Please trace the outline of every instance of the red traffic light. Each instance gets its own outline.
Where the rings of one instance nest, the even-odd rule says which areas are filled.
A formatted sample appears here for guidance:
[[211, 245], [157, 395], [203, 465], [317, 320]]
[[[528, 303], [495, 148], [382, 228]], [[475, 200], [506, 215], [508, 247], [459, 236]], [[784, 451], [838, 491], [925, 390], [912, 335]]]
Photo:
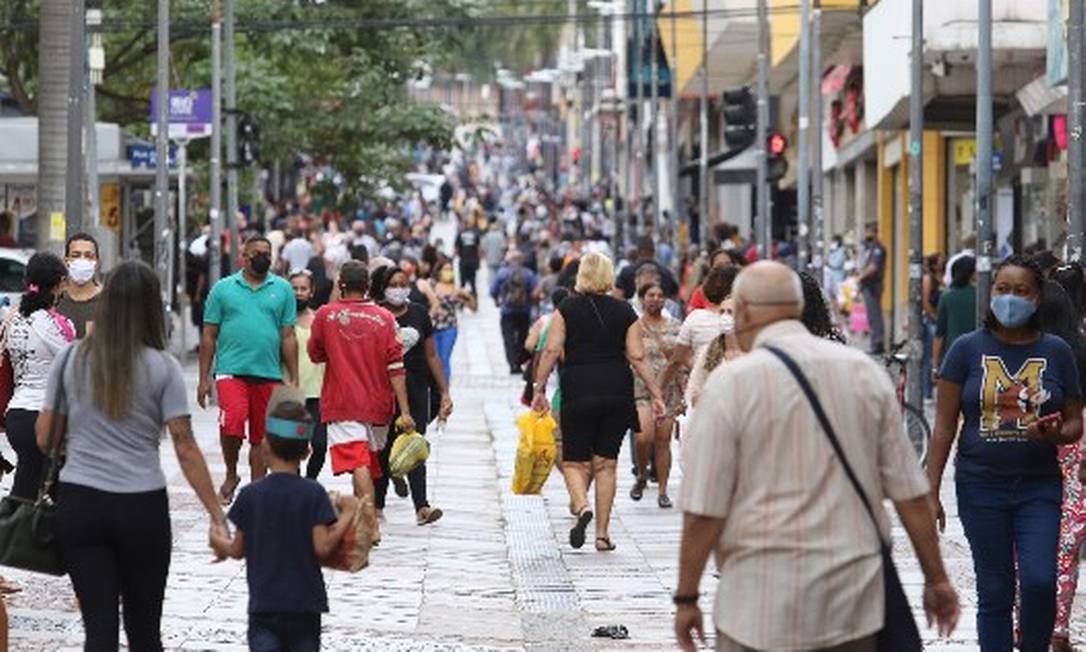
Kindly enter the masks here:
[[787, 148], [788, 142], [786, 137], [782, 134], [778, 132], [774, 132], [767, 138], [767, 147], [769, 154], [776, 156], [783, 154]]

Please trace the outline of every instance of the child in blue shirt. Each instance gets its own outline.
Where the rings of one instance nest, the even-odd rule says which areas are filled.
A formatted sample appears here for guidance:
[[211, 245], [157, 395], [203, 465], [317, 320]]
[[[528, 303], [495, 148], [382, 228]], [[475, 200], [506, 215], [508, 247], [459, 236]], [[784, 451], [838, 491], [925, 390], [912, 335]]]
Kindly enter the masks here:
[[321, 614], [329, 610], [320, 561], [335, 550], [353, 519], [357, 503], [347, 495], [338, 506], [338, 516], [325, 490], [316, 482], [300, 476], [299, 465], [308, 454], [313, 425], [301, 401], [285, 400], [272, 408], [267, 419], [267, 432], [264, 444], [270, 472], [267, 477], [242, 489], [227, 517], [238, 528], [233, 537], [223, 530], [212, 531], [212, 546], [221, 557], [245, 558], [249, 591], [248, 643], [253, 652], [288, 650], [295, 652], [316, 652], [320, 646]]

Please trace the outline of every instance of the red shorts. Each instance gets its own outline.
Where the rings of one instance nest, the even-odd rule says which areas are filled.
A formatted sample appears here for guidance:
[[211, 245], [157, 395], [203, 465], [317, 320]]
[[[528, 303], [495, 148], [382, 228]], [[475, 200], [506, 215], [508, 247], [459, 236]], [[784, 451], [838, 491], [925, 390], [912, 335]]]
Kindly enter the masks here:
[[334, 422], [326, 425], [330, 457], [333, 474], [338, 475], [345, 473], [350, 473], [359, 468], [368, 468], [372, 479], [376, 480], [382, 476], [378, 451], [372, 450], [370, 441], [374, 434], [374, 426], [359, 422]]
[[241, 438], [245, 438], [246, 430], [246, 423], [248, 423], [248, 438], [251, 445], [260, 445], [265, 437], [267, 412], [272, 393], [278, 383], [269, 381], [256, 381], [234, 377], [217, 378], [216, 385], [220, 409], [219, 422], [221, 435]]

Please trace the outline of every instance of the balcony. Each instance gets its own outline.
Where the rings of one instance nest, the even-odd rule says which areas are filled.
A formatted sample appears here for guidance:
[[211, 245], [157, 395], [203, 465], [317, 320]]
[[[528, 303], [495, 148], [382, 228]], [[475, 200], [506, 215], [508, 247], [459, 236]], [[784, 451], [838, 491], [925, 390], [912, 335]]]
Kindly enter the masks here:
[[[973, 2], [947, 2], [943, 0], [924, 0], [924, 74], [925, 121], [928, 126], [942, 129], [972, 128], [975, 112], [977, 36], [977, 4]], [[899, 129], [908, 125], [908, 99], [910, 91], [911, 0], [880, 0], [863, 18], [866, 119], [870, 128]], [[1014, 94], [1045, 71], [1048, 22], [1047, 3], [1036, 0], [994, 0], [992, 34], [993, 92], [996, 116], [1011, 109]]]

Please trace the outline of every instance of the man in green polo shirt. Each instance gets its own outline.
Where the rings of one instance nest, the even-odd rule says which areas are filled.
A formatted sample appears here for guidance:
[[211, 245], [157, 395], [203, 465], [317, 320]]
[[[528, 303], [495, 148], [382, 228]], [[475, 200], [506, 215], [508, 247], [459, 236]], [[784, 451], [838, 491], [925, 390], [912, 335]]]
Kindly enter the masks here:
[[220, 407], [220, 438], [227, 475], [220, 489], [220, 499], [225, 505], [230, 503], [239, 483], [237, 465], [247, 423], [250, 446], [249, 459], [252, 481], [258, 480], [267, 473], [261, 447], [265, 432], [266, 412], [273, 388], [284, 381], [281, 369], [286, 368], [286, 383], [298, 385], [298, 349], [293, 328], [296, 320], [296, 303], [291, 285], [285, 279], [269, 274], [271, 263], [271, 243], [264, 236], [254, 236], [246, 241], [243, 248], [244, 265], [242, 270], [219, 281], [212, 289], [206, 301], [199, 359], [200, 375], [196, 401], [204, 408], [211, 393], [213, 358], [215, 383]]

